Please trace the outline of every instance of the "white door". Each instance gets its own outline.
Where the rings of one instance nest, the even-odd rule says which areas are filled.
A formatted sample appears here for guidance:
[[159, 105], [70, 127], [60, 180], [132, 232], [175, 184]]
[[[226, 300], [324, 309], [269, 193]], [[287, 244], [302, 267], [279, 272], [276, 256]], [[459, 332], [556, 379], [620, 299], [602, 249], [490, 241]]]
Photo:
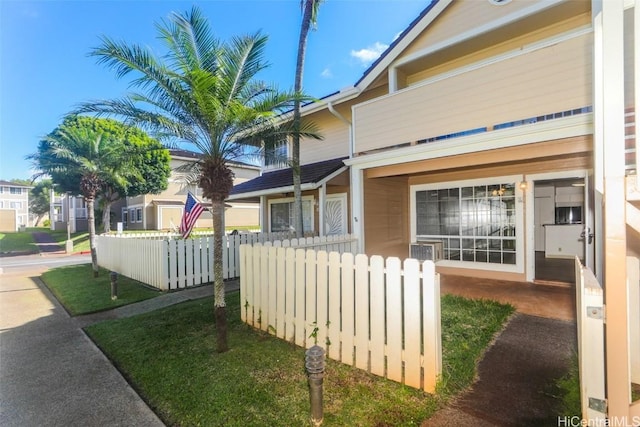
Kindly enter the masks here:
[[347, 234], [347, 197], [346, 193], [342, 193], [338, 194], [331, 194], [326, 196], [324, 214], [324, 235], [342, 235]]

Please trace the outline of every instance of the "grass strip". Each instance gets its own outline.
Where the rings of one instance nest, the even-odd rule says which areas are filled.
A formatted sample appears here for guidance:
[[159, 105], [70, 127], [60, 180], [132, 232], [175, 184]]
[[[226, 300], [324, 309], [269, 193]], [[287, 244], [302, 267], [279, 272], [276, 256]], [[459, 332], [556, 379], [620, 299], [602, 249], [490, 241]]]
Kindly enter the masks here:
[[99, 277], [94, 278], [91, 263], [56, 268], [44, 273], [41, 278], [46, 285], [72, 316], [86, 314], [110, 309], [155, 297], [161, 295], [161, 292], [148, 288], [139, 282], [121, 275], [118, 276], [118, 297], [115, 301], [111, 299], [111, 289], [109, 271], [100, 267]]
[[[241, 322], [239, 293], [228, 296], [229, 335], [230, 351], [223, 354], [215, 353], [215, 329], [212, 298], [208, 298], [184, 303], [135, 317], [100, 323], [87, 328], [87, 332], [124, 374], [167, 425], [194, 426], [222, 426], [309, 425], [309, 399], [303, 349], [251, 328]], [[475, 377], [476, 364], [487, 346], [513, 311], [513, 307], [491, 302], [466, 300], [460, 297], [446, 296], [442, 298], [444, 378], [437, 395], [430, 395], [328, 359], [324, 383], [324, 426], [404, 426], [417, 425], [429, 417], [453, 395], [469, 386]]]
[[27, 232], [15, 232], [11, 233], [0, 233], [0, 252], [4, 253], [15, 252], [24, 252], [37, 253], [38, 249], [31, 234]]

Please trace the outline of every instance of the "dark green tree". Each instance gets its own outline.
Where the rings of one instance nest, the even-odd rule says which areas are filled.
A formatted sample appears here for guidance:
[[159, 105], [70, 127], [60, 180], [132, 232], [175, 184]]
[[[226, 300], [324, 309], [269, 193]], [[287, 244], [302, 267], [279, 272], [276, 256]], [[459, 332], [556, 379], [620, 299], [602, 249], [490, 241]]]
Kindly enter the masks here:
[[[53, 136], [57, 130], [86, 129], [123, 144], [122, 153], [126, 158], [128, 170], [120, 173], [117, 180], [105, 181], [103, 186], [97, 195], [100, 199], [103, 215], [102, 222], [104, 232], [109, 232], [111, 227], [110, 216], [112, 203], [126, 196], [131, 197], [144, 194], [156, 194], [166, 189], [171, 171], [170, 166], [170, 156], [168, 150], [157, 140], [152, 138], [143, 131], [135, 127], [125, 125], [113, 119], [99, 118], [72, 115], [66, 118], [61, 126], [48, 136]], [[81, 193], [78, 186], [81, 177], [79, 171], [71, 172], [62, 176], [58, 175], [54, 181], [61, 191], [69, 191], [75, 194]], [[46, 149], [47, 141], [42, 143]]]
[[52, 179], [43, 179], [36, 183], [30, 192], [29, 197], [29, 209], [32, 214], [36, 215], [34, 226], [37, 227], [42, 219], [50, 210], [50, 192], [53, 187]]
[[92, 264], [94, 277], [98, 276], [98, 269], [95, 239], [95, 212], [94, 207], [96, 198], [110, 182], [124, 182], [124, 174], [129, 168], [128, 160], [123, 141], [109, 136], [88, 126], [68, 126], [64, 123], [39, 143], [38, 152], [29, 156], [38, 171], [38, 176], [48, 175], [60, 190], [82, 194], [87, 204], [88, 226]]
[[[214, 299], [218, 352], [228, 351], [226, 308], [223, 277], [222, 246], [224, 231], [224, 202], [232, 188], [234, 175], [227, 162], [243, 157], [248, 145], [255, 145], [259, 141], [284, 140], [293, 133], [291, 123], [282, 123], [277, 119], [280, 114], [291, 109], [295, 99], [300, 99], [300, 95], [281, 91], [257, 79], [257, 75], [267, 66], [264, 55], [267, 37], [259, 33], [233, 38], [226, 43], [215, 38], [207, 20], [196, 6], [191, 11], [180, 14], [173, 13], [168, 20], [157, 23], [158, 35], [168, 49], [162, 58], [155, 56], [148, 48], [116, 41], [103, 36], [101, 46], [91, 52], [100, 62], [115, 71], [117, 78], [133, 74], [137, 77], [130, 84], [141, 91], [120, 99], [85, 103], [79, 107], [78, 112], [114, 115], [122, 117], [156, 135], [172, 139], [174, 143], [185, 142], [193, 145], [203, 155], [194, 166], [198, 184], [212, 204], [214, 239], [213, 261], [214, 265]], [[314, 130], [301, 128], [297, 131], [308, 137], [315, 136]]]

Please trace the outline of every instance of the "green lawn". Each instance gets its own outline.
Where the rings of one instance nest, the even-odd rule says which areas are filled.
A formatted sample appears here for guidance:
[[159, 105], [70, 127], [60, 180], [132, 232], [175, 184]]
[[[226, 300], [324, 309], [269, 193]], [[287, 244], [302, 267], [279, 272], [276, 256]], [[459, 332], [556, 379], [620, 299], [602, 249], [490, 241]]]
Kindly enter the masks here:
[[28, 252], [37, 253], [38, 249], [34, 242], [30, 232], [15, 232], [11, 233], [0, 233], [0, 252]]
[[[228, 295], [230, 352], [222, 354], [215, 353], [215, 329], [212, 298], [193, 301], [131, 318], [99, 323], [86, 329], [88, 333], [130, 381], [167, 425], [194, 426], [198, 425], [251, 426], [309, 426], [309, 397], [304, 365], [304, 349], [255, 330], [240, 321], [239, 294]], [[472, 301], [453, 296], [444, 296], [442, 300], [443, 352], [444, 371], [438, 394], [434, 396], [329, 360], [324, 382], [324, 398], [325, 426], [403, 426], [418, 425], [453, 396], [468, 387], [474, 379], [476, 365], [485, 349], [513, 311], [513, 307], [491, 302]]]
[[93, 271], [90, 264], [83, 264], [56, 268], [46, 272], [41, 277], [43, 281], [56, 297], [72, 315], [85, 314], [114, 308], [162, 295], [160, 291], [153, 290], [136, 281], [123, 276], [118, 275], [118, 297], [115, 301], [111, 299], [111, 289], [109, 271], [101, 268], [97, 278], [93, 278]]

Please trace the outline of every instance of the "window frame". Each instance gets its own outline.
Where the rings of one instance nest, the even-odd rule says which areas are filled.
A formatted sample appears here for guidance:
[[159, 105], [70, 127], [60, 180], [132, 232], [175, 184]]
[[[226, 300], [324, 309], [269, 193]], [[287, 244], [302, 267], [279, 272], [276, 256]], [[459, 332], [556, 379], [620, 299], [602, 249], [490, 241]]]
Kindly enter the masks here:
[[[267, 203], [267, 219], [269, 232], [274, 232], [272, 229], [272, 215], [271, 210], [272, 205], [277, 204], [292, 204], [296, 199], [292, 197], [286, 197], [288, 198], [269, 199]], [[315, 233], [315, 197], [312, 195], [302, 196], [303, 206], [305, 202], [310, 202], [311, 208], [310, 229], [304, 231], [304, 233]], [[291, 221], [291, 215], [290, 218]], [[304, 217], [303, 220], [304, 223]]]
[[[445, 259], [437, 262], [439, 266], [459, 268], [509, 272], [516, 273], [524, 273], [525, 243], [524, 193], [518, 184], [524, 179], [522, 175], [491, 177], [468, 180], [442, 182], [426, 184], [410, 185], [410, 235], [411, 243], [418, 242], [417, 225], [417, 203], [416, 196], [417, 192], [433, 190], [445, 190], [458, 188], [461, 192], [462, 187], [488, 186], [509, 183], [514, 183], [515, 220], [514, 226], [515, 232], [515, 264], [509, 264]], [[450, 237], [462, 239], [469, 238], [474, 238], [474, 236], [463, 236], [460, 232], [456, 235]], [[434, 237], [428, 240], [439, 240]], [[463, 221], [459, 218], [458, 223]], [[501, 249], [501, 253], [506, 252]]]

